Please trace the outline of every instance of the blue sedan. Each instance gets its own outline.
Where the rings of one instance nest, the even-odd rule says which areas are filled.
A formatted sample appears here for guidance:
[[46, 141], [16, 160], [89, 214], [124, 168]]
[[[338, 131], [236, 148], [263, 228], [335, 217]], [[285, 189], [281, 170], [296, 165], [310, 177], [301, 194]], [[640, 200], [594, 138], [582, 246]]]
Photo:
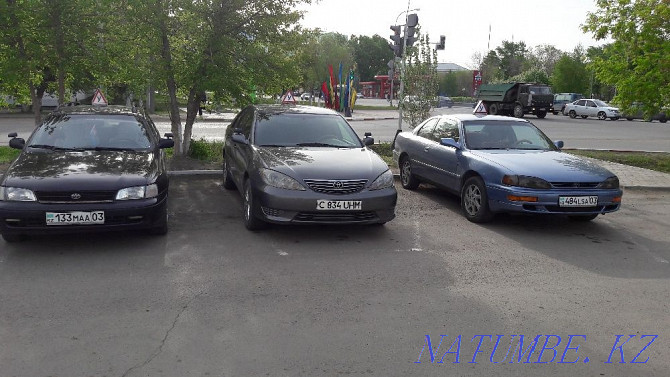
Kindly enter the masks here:
[[617, 177], [606, 169], [585, 159], [561, 152], [562, 141], [553, 142], [529, 121], [501, 116], [460, 114], [437, 116], [427, 119], [412, 131], [399, 133], [394, 141], [393, 155], [399, 166], [401, 183], [405, 189], [416, 189], [422, 181], [430, 183], [459, 195], [464, 216], [472, 222], [488, 222], [498, 212], [517, 212], [531, 214], [548, 214], [567, 215], [570, 219], [578, 221], [591, 221], [599, 215], [616, 211], [620, 208], [622, 194]]

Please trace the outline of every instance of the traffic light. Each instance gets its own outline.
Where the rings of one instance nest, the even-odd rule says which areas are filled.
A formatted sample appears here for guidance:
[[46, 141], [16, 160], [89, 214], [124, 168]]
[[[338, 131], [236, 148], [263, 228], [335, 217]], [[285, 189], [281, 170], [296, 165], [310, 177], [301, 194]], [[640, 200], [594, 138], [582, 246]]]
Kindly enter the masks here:
[[445, 48], [446, 41], [446, 37], [443, 35], [440, 36], [440, 41], [436, 46], [436, 50], [444, 50]]
[[415, 33], [415, 28], [418, 24], [418, 15], [413, 13], [407, 16], [407, 22], [405, 28], [406, 46], [410, 47], [418, 40], [414, 37]]
[[390, 36], [391, 40], [393, 40], [394, 44], [389, 44], [390, 49], [394, 51], [394, 55], [398, 57], [402, 57], [402, 38], [400, 34], [401, 25], [394, 25], [389, 27], [391, 28], [390, 29], [394, 31], [394, 34]]

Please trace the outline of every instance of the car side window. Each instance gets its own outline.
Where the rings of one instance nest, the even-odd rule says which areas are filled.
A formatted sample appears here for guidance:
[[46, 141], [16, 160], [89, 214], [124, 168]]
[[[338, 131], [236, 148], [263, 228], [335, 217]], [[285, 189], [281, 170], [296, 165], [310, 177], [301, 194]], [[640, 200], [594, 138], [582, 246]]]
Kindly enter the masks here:
[[432, 139], [440, 143], [442, 138], [451, 138], [458, 142], [459, 136], [458, 124], [454, 120], [450, 119], [441, 119], [438, 123], [433, 134], [436, 136]]
[[429, 119], [423, 124], [417, 133], [417, 136], [420, 136], [428, 139], [432, 139], [432, 133], [434, 129], [437, 122], [437, 119]]
[[247, 107], [242, 113], [238, 123], [236, 127], [240, 128], [242, 133], [248, 141], [250, 138], [253, 123], [254, 113], [253, 108]]
[[582, 100], [581, 100], [577, 102], [577, 105], [580, 106], [586, 106], [586, 101]]

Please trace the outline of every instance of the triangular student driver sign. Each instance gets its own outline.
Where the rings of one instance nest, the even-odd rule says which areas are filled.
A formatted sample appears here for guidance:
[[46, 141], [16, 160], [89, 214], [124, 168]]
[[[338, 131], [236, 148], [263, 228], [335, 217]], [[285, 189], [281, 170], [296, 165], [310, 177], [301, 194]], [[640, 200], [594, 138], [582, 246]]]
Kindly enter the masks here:
[[282, 99], [282, 104], [296, 104], [297, 102], [291, 91], [290, 90], [286, 92]]
[[484, 102], [480, 100], [476, 106], [475, 111], [474, 109], [473, 114], [479, 114], [484, 115], [488, 114], [488, 113], [483, 103]]
[[91, 104], [94, 105], [99, 105], [106, 106], [108, 103], [105, 97], [101, 91], [100, 89], [96, 89], [96, 90], [93, 96]]

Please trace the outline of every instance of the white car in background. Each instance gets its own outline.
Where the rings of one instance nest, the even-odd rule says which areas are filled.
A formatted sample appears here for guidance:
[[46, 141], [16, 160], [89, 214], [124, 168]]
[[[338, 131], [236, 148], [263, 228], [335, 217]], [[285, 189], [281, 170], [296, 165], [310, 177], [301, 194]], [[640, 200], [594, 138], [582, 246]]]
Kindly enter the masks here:
[[604, 120], [608, 118], [612, 120], [618, 120], [621, 116], [619, 109], [597, 99], [580, 99], [565, 106], [564, 113], [568, 115], [573, 119], [580, 115], [584, 119], [590, 116], [596, 117], [601, 120]]

